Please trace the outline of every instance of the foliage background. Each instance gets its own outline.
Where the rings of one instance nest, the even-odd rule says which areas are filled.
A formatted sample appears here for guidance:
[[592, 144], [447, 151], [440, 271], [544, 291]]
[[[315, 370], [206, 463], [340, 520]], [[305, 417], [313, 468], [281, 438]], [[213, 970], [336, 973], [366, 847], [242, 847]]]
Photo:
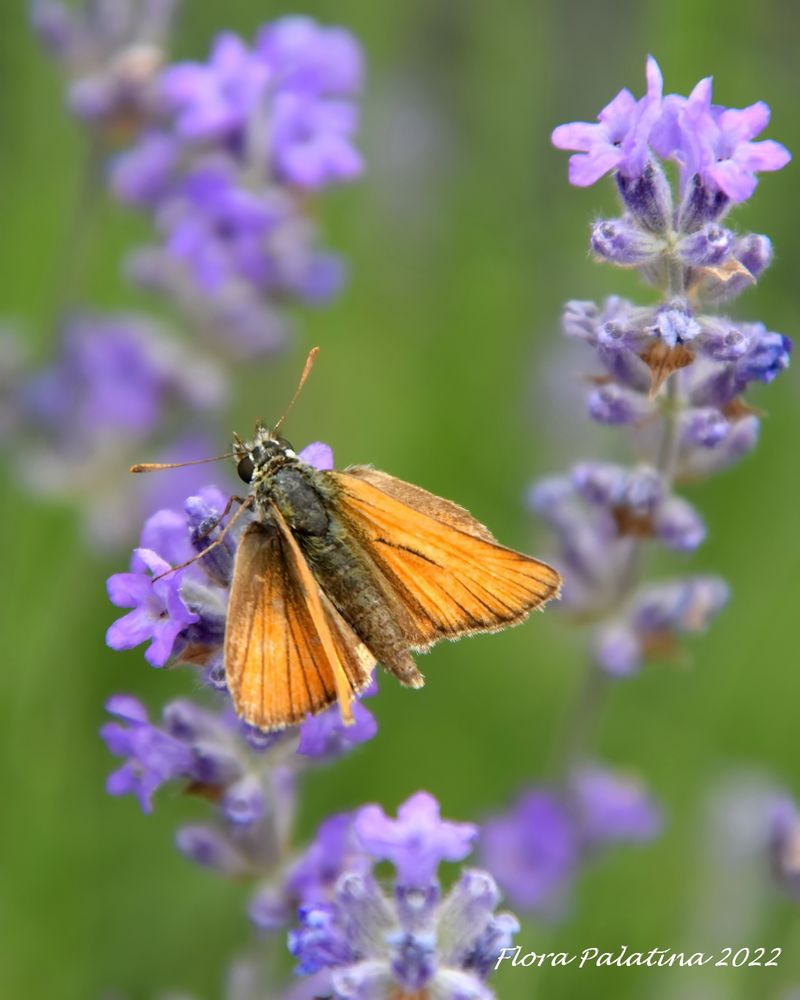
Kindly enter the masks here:
[[[789, 1], [560, 2], [449, 0], [307, 2], [304, 11], [352, 27], [366, 47], [370, 68], [365, 114], [366, 180], [325, 202], [329, 237], [352, 261], [351, 288], [334, 308], [304, 315], [293, 351], [258, 378], [242, 371], [231, 426], [247, 429], [256, 416], [278, 414], [309, 345], [322, 344], [321, 362], [288, 428], [298, 446], [318, 437], [333, 443], [339, 465], [366, 460], [466, 504], [506, 542], [542, 553], [546, 542], [522, 509], [523, 490], [532, 477], [614, 444], [614, 432], [585, 431], [573, 360], [562, 359], [558, 323], [562, 299], [624, 292], [648, 295], [586, 257], [587, 221], [613, 208], [611, 184], [580, 192], [567, 187], [565, 156], [549, 148], [549, 130], [560, 121], [591, 117], [623, 85], [642, 92], [644, 56], [653, 51], [672, 90], [685, 93], [702, 76], [713, 72], [719, 100], [737, 107], [763, 97], [774, 109], [769, 135], [800, 151], [797, 50], [800, 8]], [[116, 655], [102, 645], [114, 612], [104, 597], [104, 579], [125, 557], [99, 559], [83, 549], [73, 512], [42, 503], [3, 483], [3, 668], [0, 674], [0, 738], [3, 742], [2, 869], [0, 995], [31, 998], [154, 997], [166, 988], [219, 997], [225, 959], [248, 938], [244, 886], [230, 885], [189, 865], [171, 846], [176, 822], [202, 807], [166, 796], [153, 816], [143, 818], [133, 800], [110, 800], [102, 790], [111, 761], [96, 735], [105, 698], [118, 689], [139, 693], [153, 708], [192, 685], [189, 675], [150, 672], [138, 651]], [[691, 564], [727, 576], [735, 598], [709, 635], [693, 642], [690, 666], [660, 665], [614, 690], [600, 717], [596, 743], [604, 759], [640, 770], [668, 809], [666, 834], [651, 847], [618, 851], [583, 879], [566, 920], [556, 927], [526, 924], [520, 937], [526, 951], [671, 947], [692, 951], [744, 945], [784, 946], [780, 969], [714, 969], [695, 978], [685, 970], [515, 970], [495, 980], [502, 998], [775, 997], [800, 978], [800, 938], [790, 902], [772, 893], [745, 940], [726, 940], [724, 923], [707, 918], [709, 889], [734, 911], [740, 904], [736, 869], [720, 880], [708, 873], [723, 845], [708, 844], [704, 818], [710, 789], [734, 769], [762, 769], [796, 793], [800, 792], [797, 744], [798, 381], [796, 368], [769, 390], [762, 446], [744, 464], [691, 494], [710, 524], [710, 538]], [[581, 644], [552, 613], [517, 630], [438, 649], [423, 661], [429, 686], [419, 695], [386, 681], [375, 704], [382, 728], [376, 741], [310, 781], [302, 821], [307, 830], [330, 811], [376, 799], [390, 809], [419, 786], [437, 793], [448, 816], [473, 819], [506, 803], [521, 783], [546, 774], [583, 670]], [[3, 312], [28, 320], [36, 352], [47, 352], [51, 303], [82, 154], [80, 138], [60, 109], [60, 82], [28, 35], [23, 3], [3, 0], [0, 39], [0, 268]], [[791, 335], [797, 335], [797, 169], [794, 164], [764, 183], [736, 221], [773, 237], [778, 258], [763, 282], [734, 308]], [[139, 221], [107, 202], [90, 252], [89, 301], [112, 307], [136, 301], [117, 276], [120, 254], [143, 235]], [[200, 58], [221, 27], [250, 34], [264, 20], [292, 9], [281, 3], [187, 1], [176, 50]]]

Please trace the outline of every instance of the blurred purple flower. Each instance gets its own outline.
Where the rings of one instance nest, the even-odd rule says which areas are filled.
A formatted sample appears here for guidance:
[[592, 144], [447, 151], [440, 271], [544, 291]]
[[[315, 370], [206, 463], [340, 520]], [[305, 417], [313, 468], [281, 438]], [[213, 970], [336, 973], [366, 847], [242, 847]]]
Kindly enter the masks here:
[[161, 243], [136, 255], [129, 270], [135, 281], [167, 295], [190, 314], [198, 314], [199, 326], [240, 358], [274, 350], [282, 344], [288, 328], [284, 307], [294, 299], [311, 304], [325, 303], [338, 291], [344, 279], [344, 265], [337, 256], [321, 249], [316, 219], [304, 193], [358, 178], [364, 166], [354, 143], [358, 125], [356, 97], [362, 74], [362, 57], [356, 40], [343, 29], [321, 27], [309, 18], [288, 17], [263, 28], [252, 48], [230, 32], [216, 38], [207, 63], [178, 63], [166, 69], [160, 79], [161, 121], [112, 164], [111, 185], [117, 195], [151, 212]]
[[524, 792], [508, 811], [488, 818], [481, 826], [480, 847], [483, 862], [514, 905], [522, 910], [550, 917], [560, 916], [575, 879], [588, 862], [602, 849], [617, 843], [651, 841], [661, 832], [661, 811], [642, 785], [633, 779], [595, 764], [580, 764], [569, 776], [563, 787], [540, 787]]
[[192, 774], [192, 753], [184, 744], [149, 723], [147, 712], [143, 705], [132, 696], [118, 695], [109, 699], [106, 709], [120, 721], [108, 723], [101, 728], [101, 735], [112, 754], [129, 758], [122, 767], [110, 775], [107, 782], [107, 791], [112, 795], [135, 794], [144, 813], [152, 812], [152, 794], [165, 782]]
[[[227, 399], [227, 381], [215, 362], [184, 346], [157, 322], [137, 314], [103, 314], [81, 313], [68, 318], [60, 329], [55, 360], [38, 369], [21, 367], [10, 390], [10, 405], [26, 428], [26, 449], [13, 455], [18, 475], [30, 490], [49, 496], [79, 501], [89, 537], [104, 546], [130, 540], [130, 525], [151, 511], [161, 496], [168, 497], [175, 483], [187, 486], [208, 474], [193, 470], [136, 482], [125, 471], [133, 462], [155, 458], [169, 448], [160, 435], [184, 416], [200, 427], [206, 416], [220, 408]], [[197, 434], [186, 448], [200, 447]]]
[[179, 0], [116, 0], [112, 2], [88, 2], [76, 8], [54, 0], [34, 0], [31, 6], [31, 22], [34, 33], [43, 47], [59, 65], [67, 79], [67, 104], [71, 112], [84, 123], [113, 135], [134, 133], [155, 117], [158, 111], [156, 81], [164, 60], [164, 51]]
[[800, 813], [795, 802], [787, 796], [775, 801], [770, 819], [769, 840], [769, 851], [773, 873], [779, 885], [783, 888], [795, 899], [800, 900]]
[[583, 848], [593, 850], [606, 845], [623, 842], [647, 842], [659, 836], [662, 826], [661, 811], [644, 786], [636, 778], [594, 765], [583, 765], [570, 776], [570, 787], [575, 817]]
[[610, 622], [599, 629], [594, 641], [594, 656], [601, 669], [614, 676], [626, 676], [638, 671], [648, 657], [669, 656], [675, 651], [677, 636], [705, 631], [713, 618], [724, 608], [729, 596], [729, 588], [721, 578], [710, 576], [697, 576], [640, 587], [633, 596], [624, 618]]
[[579, 843], [569, 812], [557, 793], [538, 788], [523, 794], [509, 811], [490, 818], [481, 825], [480, 844], [482, 861], [515, 906], [527, 911], [553, 912], [559, 908], [576, 872], [579, 862]]

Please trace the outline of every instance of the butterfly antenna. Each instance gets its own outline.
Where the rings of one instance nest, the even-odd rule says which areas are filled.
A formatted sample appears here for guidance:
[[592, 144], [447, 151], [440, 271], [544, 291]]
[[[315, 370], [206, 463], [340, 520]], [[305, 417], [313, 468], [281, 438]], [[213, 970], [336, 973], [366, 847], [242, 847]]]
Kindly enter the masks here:
[[291, 411], [304, 386], [319, 352], [319, 347], [314, 347], [308, 354], [297, 388], [290, 402], [282, 415], [272, 429], [273, 433], [277, 432]]
[[171, 469], [175, 469], [202, 464], [210, 463], [233, 457], [233, 452], [210, 458], [191, 461], [172, 463], [146, 463], [136, 464], [130, 467], [129, 471], [132, 473], [146, 473]]

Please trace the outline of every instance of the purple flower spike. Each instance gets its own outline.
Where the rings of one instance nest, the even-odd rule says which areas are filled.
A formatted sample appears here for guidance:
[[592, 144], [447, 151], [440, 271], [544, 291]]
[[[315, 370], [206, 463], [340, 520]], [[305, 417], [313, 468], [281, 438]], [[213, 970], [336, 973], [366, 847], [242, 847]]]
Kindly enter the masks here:
[[455, 823], [440, 819], [439, 803], [427, 792], [418, 792], [399, 807], [397, 820], [390, 819], [377, 804], [366, 806], [359, 810], [355, 823], [356, 834], [366, 851], [377, 860], [388, 859], [397, 869], [398, 885], [408, 888], [426, 889], [435, 879], [438, 866], [441, 861], [460, 861], [469, 854], [478, 831], [473, 824]]
[[646, 69], [647, 95], [638, 101], [625, 88], [598, 114], [598, 124], [579, 122], [558, 126], [552, 134], [552, 141], [556, 148], [575, 151], [569, 162], [569, 181], [576, 186], [590, 186], [611, 170], [617, 170], [627, 178], [641, 176], [647, 163], [650, 132], [661, 110], [662, 92], [662, 76], [656, 60], [649, 56]]
[[[133, 572], [116, 574], [109, 578], [107, 587], [110, 600], [115, 606], [134, 608], [131, 612], [112, 624], [106, 633], [106, 641], [111, 649], [129, 649], [149, 640], [151, 644], [144, 656], [152, 666], [163, 667], [171, 656], [177, 639], [188, 626], [199, 621], [199, 616], [188, 610], [181, 596], [182, 571], [170, 572], [171, 566], [152, 550], [141, 548], [134, 550]], [[166, 577], [154, 582], [153, 577], [168, 572]]]

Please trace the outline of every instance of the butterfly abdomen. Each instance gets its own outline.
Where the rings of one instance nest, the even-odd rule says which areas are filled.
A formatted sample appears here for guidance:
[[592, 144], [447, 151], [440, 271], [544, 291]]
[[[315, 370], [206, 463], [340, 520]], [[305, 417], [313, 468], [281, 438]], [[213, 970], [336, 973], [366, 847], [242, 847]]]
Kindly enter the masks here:
[[408, 640], [398, 617], [402, 615], [402, 609], [393, 607], [377, 579], [375, 568], [367, 564], [353, 540], [335, 518], [331, 516], [328, 533], [321, 537], [299, 538], [315, 577], [336, 608], [379, 662], [392, 672], [402, 683], [416, 687], [422, 685], [422, 677], [408, 651]]

